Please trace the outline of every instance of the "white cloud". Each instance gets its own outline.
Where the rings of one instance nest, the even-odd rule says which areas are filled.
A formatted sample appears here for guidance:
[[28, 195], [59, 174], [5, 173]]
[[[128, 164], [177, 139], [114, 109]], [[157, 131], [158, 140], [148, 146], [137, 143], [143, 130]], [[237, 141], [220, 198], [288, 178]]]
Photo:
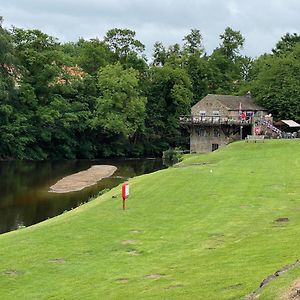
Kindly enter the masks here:
[[229, 13], [233, 16], [237, 16], [239, 13], [240, 12], [237, 4], [236, 1], [232, 0], [228, 1], [227, 7], [229, 11]]
[[136, 0], [87, 0], [83, 1], [65, 0], [11, 0], [0, 2], [0, 13], [4, 18], [4, 24], [7, 28], [11, 25], [24, 28], [37, 28], [64, 41], [75, 41], [80, 37], [88, 38], [97, 37], [102, 38], [109, 29], [117, 27], [122, 28], [129, 28], [137, 32], [137, 36], [146, 46], [146, 51], [149, 56], [156, 41], [162, 41], [166, 46], [176, 43], [180, 43], [185, 35], [193, 28], [199, 29], [203, 35], [205, 48], [210, 52], [219, 45], [219, 36], [228, 25], [235, 30], [240, 30], [246, 39], [245, 54], [252, 56], [256, 56], [271, 50], [282, 35], [296, 28], [300, 28], [300, 20], [297, 15], [300, 10], [300, 2], [296, 0], [283, 1], [279, 0], [260, 1], [256, 0], [251, 1], [245, 0], [187, 0], [183, 1], [175, 0], [154, 0], [150, 1]]

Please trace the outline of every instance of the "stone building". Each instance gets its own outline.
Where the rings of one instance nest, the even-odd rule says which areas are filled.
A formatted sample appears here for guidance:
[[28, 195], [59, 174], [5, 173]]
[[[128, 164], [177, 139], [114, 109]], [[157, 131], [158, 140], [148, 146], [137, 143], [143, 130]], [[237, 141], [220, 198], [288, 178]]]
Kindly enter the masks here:
[[[255, 127], [258, 125], [258, 121], [266, 117], [266, 109], [254, 103], [250, 95], [244, 96], [216, 95], [209, 94], [193, 106], [191, 110], [191, 116], [181, 117], [181, 123], [190, 125], [190, 152], [210, 152], [216, 150], [232, 141], [244, 138], [248, 135], [260, 134], [255, 130], [259, 131], [261, 127]], [[273, 123], [271, 119], [269, 124]]]

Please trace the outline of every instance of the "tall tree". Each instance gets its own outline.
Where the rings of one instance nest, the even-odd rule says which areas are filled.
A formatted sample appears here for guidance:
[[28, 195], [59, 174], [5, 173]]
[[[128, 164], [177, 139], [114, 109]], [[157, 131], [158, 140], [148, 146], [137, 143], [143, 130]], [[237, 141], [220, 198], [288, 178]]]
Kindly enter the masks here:
[[172, 66], [172, 68], [179, 68], [183, 67], [185, 60], [184, 56], [184, 52], [182, 48], [179, 43], [175, 43], [175, 44], [169, 46], [167, 52], [167, 56], [166, 65]]
[[185, 65], [185, 69], [187, 72], [189, 76], [191, 83], [191, 87], [193, 95], [193, 99], [191, 104], [193, 105], [203, 98], [203, 97], [207, 95], [209, 91], [209, 81], [212, 76], [212, 72], [209, 66], [207, 59], [203, 57], [199, 57], [198, 55], [192, 55], [188, 57], [188, 58]]
[[243, 49], [245, 39], [242, 35], [240, 31], [236, 31], [229, 27], [227, 27], [224, 33], [220, 35], [221, 40], [220, 49], [222, 53], [223, 54], [228, 58], [232, 60], [236, 58], [240, 53], [240, 50]]
[[244, 44], [245, 39], [244, 38], [239, 31], [235, 31], [229, 27], [227, 27], [224, 33], [220, 35], [221, 42], [218, 48], [215, 49], [211, 55], [208, 60], [209, 67], [211, 71], [210, 73], [211, 75], [209, 79], [209, 91], [212, 93], [219, 93], [228, 94], [237, 92], [246, 74], [249, 61], [239, 54]]
[[294, 119], [300, 122], [300, 89], [299, 85], [300, 77], [300, 45], [295, 47], [293, 52], [286, 56], [268, 55], [263, 56], [256, 61], [254, 70], [255, 74], [252, 74], [252, 80], [246, 85], [246, 89], [250, 90], [259, 103], [270, 111], [273, 115], [275, 119]]
[[0, 17], [0, 157], [16, 157], [20, 155], [24, 149], [24, 145], [26, 142], [22, 136], [23, 132], [22, 131], [23, 119], [16, 110], [17, 100], [17, 87], [19, 76], [19, 71], [14, 63], [15, 61], [14, 56], [14, 52], [11, 35], [7, 30], [2, 27], [2, 17]]
[[148, 154], [157, 154], [169, 147], [182, 146], [186, 146], [186, 135], [182, 137], [179, 119], [180, 115], [186, 115], [190, 113], [190, 107], [192, 99], [191, 86], [190, 80], [185, 70], [180, 68], [175, 68], [170, 65], [166, 65], [163, 67], [153, 67], [150, 72], [150, 83], [148, 93], [148, 100], [146, 110], [146, 129], [144, 140]]
[[46, 103], [49, 98], [51, 93], [51, 87], [50, 83], [58, 76], [61, 70], [59, 66], [63, 63], [63, 58], [62, 53], [59, 49], [59, 44], [56, 38], [50, 36], [38, 30], [26, 30], [14, 27], [12, 33], [13, 42], [15, 46], [16, 54], [24, 70], [22, 77], [23, 82], [27, 83], [32, 85], [38, 98]]
[[98, 71], [100, 67], [103, 67], [113, 62], [111, 50], [110, 52], [108, 45], [98, 39], [92, 39], [88, 41], [80, 39], [76, 45], [78, 50], [77, 51], [78, 53], [77, 62], [84, 70], [90, 74], [94, 74]]
[[118, 59], [124, 58], [125, 57], [131, 52], [141, 53], [144, 51], [145, 47], [140, 41], [135, 38], [136, 34], [135, 31], [134, 31], [127, 29], [121, 29], [115, 28], [110, 30], [105, 34], [104, 41], [109, 47], [116, 55]]
[[203, 39], [199, 29], [191, 29], [191, 32], [183, 38], [184, 44], [184, 50], [188, 52], [190, 54], [196, 54], [200, 56], [201, 55], [204, 53]]
[[153, 65], [156, 66], [162, 66], [166, 63], [167, 57], [167, 52], [165, 48], [161, 42], [155, 42], [154, 46], [153, 59]]
[[138, 128], [138, 127], [142, 125], [144, 117], [146, 98], [141, 95], [139, 86], [138, 71], [131, 69], [124, 70], [120, 64], [110, 65], [100, 69], [98, 76], [99, 83], [102, 95], [97, 101], [96, 114], [93, 122], [96, 126], [100, 126], [108, 135], [113, 134], [122, 134], [125, 136], [132, 136]]
[[183, 41], [184, 41], [182, 60], [184, 61], [183, 66], [187, 72], [189, 76], [191, 81], [191, 85], [193, 96], [192, 104], [194, 104], [202, 98], [208, 93], [208, 79], [210, 71], [208, 67], [207, 59], [204, 48], [202, 36], [199, 29], [191, 29], [190, 33], [184, 37]]
[[292, 52], [295, 46], [300, 44], [300, 35], [296, 33], [290, 34], [291, 33], [287, 33], [278, 41], [274, 49], [272, 49], [272, 52], [275, 54], [280, 55], [278, 54], [286, 55], [291, 52]]

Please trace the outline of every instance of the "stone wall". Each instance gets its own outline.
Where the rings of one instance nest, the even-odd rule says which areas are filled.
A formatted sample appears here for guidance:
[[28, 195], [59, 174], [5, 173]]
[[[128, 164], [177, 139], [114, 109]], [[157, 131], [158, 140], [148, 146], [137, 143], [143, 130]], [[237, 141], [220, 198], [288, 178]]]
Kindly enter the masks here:
[[220, 126], [215, 126], [211, 127], [205, 126], [206, 127], [195, 126], [192, 130], [191, 134], [190, 143], [190, 149], [191, 153], [202, 153], [209, 152], [213, 151], [213, 144], [218, 145], [217, 147], [219, 148], [224, 146], [228, 144], [229, 142], [229, 137], [227, 137], [221, 129]]

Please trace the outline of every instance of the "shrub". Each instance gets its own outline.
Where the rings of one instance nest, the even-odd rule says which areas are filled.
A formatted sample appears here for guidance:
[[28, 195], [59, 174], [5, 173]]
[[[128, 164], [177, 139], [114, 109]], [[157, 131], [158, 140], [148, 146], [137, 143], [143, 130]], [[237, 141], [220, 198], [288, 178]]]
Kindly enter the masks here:
[[181, 161], [182, 161], [183, 157], [182, 156], [182, 151], [176, 148], [174, 149], [170, 149], [163, 152], [163, 161], [164, 165], [168, 167], [173, 165]]

